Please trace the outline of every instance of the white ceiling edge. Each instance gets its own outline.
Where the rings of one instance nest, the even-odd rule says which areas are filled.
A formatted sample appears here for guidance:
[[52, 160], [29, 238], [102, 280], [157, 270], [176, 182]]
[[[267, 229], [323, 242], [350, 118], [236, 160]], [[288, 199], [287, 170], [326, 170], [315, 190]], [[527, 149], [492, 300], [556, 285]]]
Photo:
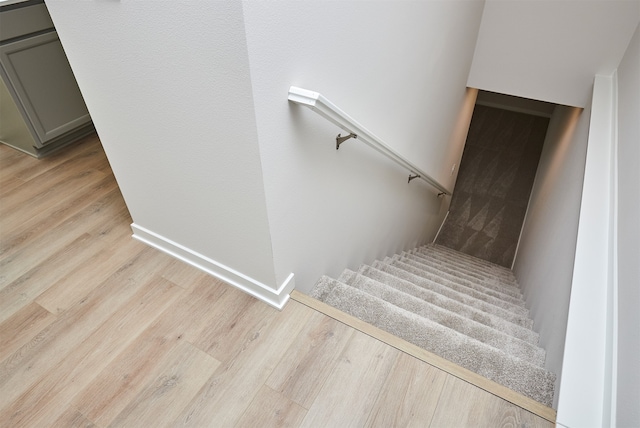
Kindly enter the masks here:
[[571, 106], [586, 107], [591, 93], [595, 75], [609, 75], [616, 69], [640, 20], [640, 2], [636, 0], [595, 0], [591, 1], [527, 0], [517, 1], [486, 0], [485, 7], [467, 86], [483, 90]]

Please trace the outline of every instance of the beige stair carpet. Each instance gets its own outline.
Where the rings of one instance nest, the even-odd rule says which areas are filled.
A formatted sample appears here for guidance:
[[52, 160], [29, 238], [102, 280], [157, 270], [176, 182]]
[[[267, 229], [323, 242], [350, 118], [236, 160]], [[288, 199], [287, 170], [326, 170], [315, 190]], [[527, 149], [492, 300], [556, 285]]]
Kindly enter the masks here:
[[337, 279], [322, 277], [311, 292], [312, 296], [332, 306], [492, 380], [550, 407], [553, 403], [555, 375], [544, 368], [545, 352], [538, 344], [538, 334], [532, 330], [533, 323], [530, 319], [517, 283], [511, 272], [507, 269], [437, 245], [429, 245], [362, 267], [356, 272], [347, 270]]

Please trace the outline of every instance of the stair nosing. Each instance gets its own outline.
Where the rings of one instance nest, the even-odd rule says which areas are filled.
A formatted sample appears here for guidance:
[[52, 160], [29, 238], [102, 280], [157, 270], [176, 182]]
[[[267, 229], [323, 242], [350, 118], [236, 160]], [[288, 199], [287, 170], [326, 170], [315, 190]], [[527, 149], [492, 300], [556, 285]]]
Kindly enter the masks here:
[[514, 287], [511, 289], [505, 288], [498, 284], [492, 284], [485, 282], [485, 280], [473, 278], [463, 272], [459, 273], [467, 277], [456, 277], [454, 273], [448, 272], [441, 267], [433, 264], [421, 257], [406, 252], [399, 254], [400, 257], [407, 258], [430, 268], [445, 273], [447, 277], [451, 276], [455, 278], [465, 285], [465, 283], [472, 283], [476, 286], [482, 288], [482, 290], [486, 290], [490, 293], [499, 293], [500, 296], [504, 295], [511, 299], [515, 299], [521, 302], [523, 297], [519, 289]]
[[410, 269], [414, 269], [418, 271], [425, 272], [419, 268], [395, 258], [391, 258], [393, 264], [399, 263], [403, 263], [402, 269], [431, 281], [453, 289], [457, 291], [474, 297], [480, 300], [484, 300], [494, 305], [528, 318], [528, 311], [524, 304], [520, 305], [516, 305], [510, 302], [504, 301], [496, 297], [487, 294], [459, 283], [451, 281], [448, 284], [441, 280], [439, 281], [436, 279], [428, 278], [420, 274], [417, 274], [408, 270], [407, 265]]
[[[390, 287], [397, 288], [389, 282], [384, 282], [372, 276], [372, 274], [386, 279], [390, 277], [401, 284], [405, 284], [405, 289], [399, 290], [431, 304], [440, 307], [445, 310], [449, 310], [463, 314], [467, 318], [491, 328], [508, 330], [510, 335], [519, 339], [537, 346], [539, 343], [539, 334], [526, 326], [516, 323], [509, 319], [506, 319], [495, 313], [488, 312], [466, 303], [439, 293], [437, 291], [421, 287], [405, 279], [395, 276], [391, 273], [383, 271], [369, 265], [364, 265], [359, 268], [357, 273], [377, 281], [385, 283]], [[454, 306], [457, 310], [449, 309], [442, 305]], [[408, 287], [412, 292], [405, 291]], [[431, 300], [425, 299], [427, 295]]]
[[[531, 390], [536, 390], [530, 385], [536, 380], [546, 383], [546, 387], [553, 391], [555, 375], [544, 368], [533, 364], [495, 348], [431, 321], [417, 316], [400, 308], [392, 306], [386, 317], [388, 321], [392, 317], [408, 319], [422, 325], [424, 329], [419, 330], [429, 331], [429, 340], [422, 339], [410, 342], [424, 349], [478, 374], [508, 387], [546, 405], [550, 405], [554, 396], [545, 396], [540, 398], [533, 398]], [[479, 359], [465, 360], [456, 353], [456, 343], [473, 349], [480, 350], [483, 354], [492, 355], [491, 362], [495, 357], [498, 361], [492, 367], [472, 365], [477, 363]], [[352, 293], [357, 298], [363, 299], [378, 305], [384, 305], [384, 300], [360, 291], [350, 286], [327, 277], [323, 277], [317, 282], [329, 281], [333, 288], [326, 294], [330, 295], [338, 286], [343, 291]], [[360, 313], [347, 311], [339, 306], [328, 304], [371, 325], [376, 325], [375, 318], [380, 311], [371, 310]], [[442, 334], [445, 329], [452, 333], [447, 333], [457, 339], [453, 341], [447, 336], [447, 345], [443, 343]], [[372, 306], [363, 304], [351, 306], [355, 309]], [[393, 331], [386, 331], [406, 340], [406, 338]], [[435, 346], [442, 348], [440, 352], [434, 350]], [[478, 356], [478, 351], [474, 351], [470, 353]]]
[[488, 269], [495, 270], [508, 274], [511, 270], [508, 268], [479, 258], [462, 252], [454, 250], [444, 246], [437, 244], [429, 244], [421, 248], [430, 248], [436, 251], [447, 254], [453, 257], [466, 260], [469, 262]]
[[[339, 281], [380, 299], [392, 305], [434, 322], [459, 333], [535, 365], [543, 367], [546, 355], [544, 349], [516, 337], [463, 316], [457, 313], [437, 306], [397, 289], [353, 271], [349, 271], [347, 280], [339, 279]], [[389, 294], [385, 297], [379, 294], [380, 292]], [[453, 321], [457, 321], [459, 325], [454, 325]], [[397, 298], [392, 301], [388, 298]], [[378, 293], [373, 295], [374, 290]]]
[[[494, 305], [484, 300], [478, 299], [465, 293], [460, 292], [412, 273], [401, 268], [381, 261], [377, 261], [372, 264], [375, 269], [378, 264], [398, 270], [410, 276], [413, 281], [405, 278], [401, 278], [414, 284], [419, 287], [426, 288], [419, 283], [427, 283], [439, 289], [433, 291], [450, 298], [473, 307], [486, 313], [493, 313], [498, 312], [500, 317], [525, 328], [530, 328], [531, 320], [525, 315], [515, 313], [499, 306]], [[379, 269], [385, 271], [384, 269]]]
[[483, 271], [476, 269], [471, 269], [468, 265], [461, 261], [453, 258], [441, 258], [439, 255], [432, 252], [422, 252], [418, 249], [413, 249], [407, 253], [431, 262], [435, 262], [441, 264], [446, 264], [450, 265], [457, 270], [461, 270], [467, 275], [472, 277], [475, 275], [479, 277], [478, 279], [482, 281], [489, 280], [497, 280], [496, 286], [501, 287], [499, 288], [517, 292], [521, 297], [522, 293], [516, 280], [514, 275], [509, 279], [495, 275], [489, 272]]

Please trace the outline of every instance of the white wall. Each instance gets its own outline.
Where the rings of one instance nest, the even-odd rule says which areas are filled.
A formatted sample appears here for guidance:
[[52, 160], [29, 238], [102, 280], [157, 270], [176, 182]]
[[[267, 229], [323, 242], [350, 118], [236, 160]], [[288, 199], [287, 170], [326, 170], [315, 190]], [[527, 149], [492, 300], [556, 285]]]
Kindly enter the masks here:
[[138, 233], [160, 245], [166, 245], [184, 257], [194, 257], [215, 270], [215, 262], [224, 265], [222, 270], [233, 276], [234, 270], [274, 290], [282, 284], [275, 279], [260, 159], [241, 3], [237, 1], [213, 2], [159, 2], [61, 1], [51, 0], [47, 4], [132, 217]]
[[568, 318], [561, 381], [559, 393], [557, 422], [567, 427], [598, 426], [609, 424], [611, 369], [611, 344], [613, 337], [610, 313], [614, 286], [611, 254], [613, 217], [612, 207], [615, 200], [615, 183], [613, 179], [615, 140], [614, 114], [615, 80], [612, 76], [596, 76], [594, 86], [586, 161]]
[[[640, 348], [640, 269], [638, 265], [640, 258], [640, 230], [638, 223], [640, 212], [640, 176], [638, 169], [640, 158], [640, 126], [638, 122], [640, 114], [640, 38], [638, 25], [617, 71], [607, 76], [596, 76], [594, 89], [590, 130], [571, 296], [569, 310], [557, 421], [565, 427], [598, 426], [637, 426], [640, 422], [640, 367], [638, 363]], [[640, 18], [639, 5], [635, 16]]]
[[617, 405], [617, 426], [622, 427], [640, 426], [640, 356], [640, 172], [640, 25], [636, 30], [618, 70], [618, 223], [617, 243], [618, 265], [618, 347]]
[[619, 63], [637, 23], [638, 0], [583, 0], [577, 1], [535, 0], [508, 1], [502, 0], [486, 0], [477, 46], [469, 79], [468, 86], [490, 91], [572, 106], [583, 107], [588, 106], [593, 78], [597, 74], [611, 74]]
[[530, 199], [529, 205], [513, 269], [522, 289], [535, 324], [535, 330], [540, 333], [540, 345], [547, 350], [546, 368], [557, 374], [556, 391], [558, 390], [562, 366], [569, 300], [576, 244], [589, 124], [590, 109], [583, 110], [575, 107], [556, 106], [550, 121]]
[[476, 92], [465, 89], [484, 2], [367, 2], [351, 1], [329, 2], [247, 2], [243, 4], [261, 155], [277, 277], [280, 281], [288, 272], [295, 271], [297, 287], [307, 292], [322, 273], [337, 276], [346, 267], [357, 268], [359, 264], [431, 241], [448, 207], [448, 201], [436, 197], [437, 191], [418, 179], [407, 184], [408, 173], [356, 140], [351, 140], [335, 151], [335, 137], [341, 130], [308, 109], [287, 103], [287, 90], [293, 85], [320, 92], [334, 103], [417, 165], [452, 189], [455, 177], [450, 168], [460, 160]]
[[437, 199], [436, 192], [423, 182], [406, 183], [408, 174], [374, 152], [351, 141], [337, 153], [332, 143], [339, 130], [314, 114], [288, 104], [287, 90], [292, 84], [320, 91], [423, 169], [452, 189], [455, 178], [450, 169], [460, 160], [476, 92], [465, 90], [483, 7], [483, 1], [443, 2], [153, 2], [84, 2], [47, 0], [48, 6], [134, 221], [133, 229], [136, 237], [258, 293], [275, 293], [276, 307], [293, 284], [289, 276], [294, 272], [301, 289], [308, 291], [321, 274], [337, 275], [343, 269], [432, 240], [448, 208], [448, 199]]

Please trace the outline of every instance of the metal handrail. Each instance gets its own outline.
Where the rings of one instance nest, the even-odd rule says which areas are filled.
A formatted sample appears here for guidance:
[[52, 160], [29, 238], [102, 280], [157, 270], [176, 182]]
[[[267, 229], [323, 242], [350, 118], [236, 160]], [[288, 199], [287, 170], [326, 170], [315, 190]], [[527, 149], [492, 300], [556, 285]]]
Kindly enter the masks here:
[[452, 192], [419, 168], [403, 157], [339, 108], [321, 94], [317, 92], [293, 86], [289, 89], [288, 100], [306, 106], [350, 134], [346, 136], [337, 135], [336, 140], [336, 148], [338, 149], [343, 142], [350, 138], [355, 138], [362, 141], [366, 144], [408, 170], [410, 173], [408, 181], [418, 178], [422, 179], [432, 186], [439, 190], [439, 196], [444, 195], [451, 195]]

